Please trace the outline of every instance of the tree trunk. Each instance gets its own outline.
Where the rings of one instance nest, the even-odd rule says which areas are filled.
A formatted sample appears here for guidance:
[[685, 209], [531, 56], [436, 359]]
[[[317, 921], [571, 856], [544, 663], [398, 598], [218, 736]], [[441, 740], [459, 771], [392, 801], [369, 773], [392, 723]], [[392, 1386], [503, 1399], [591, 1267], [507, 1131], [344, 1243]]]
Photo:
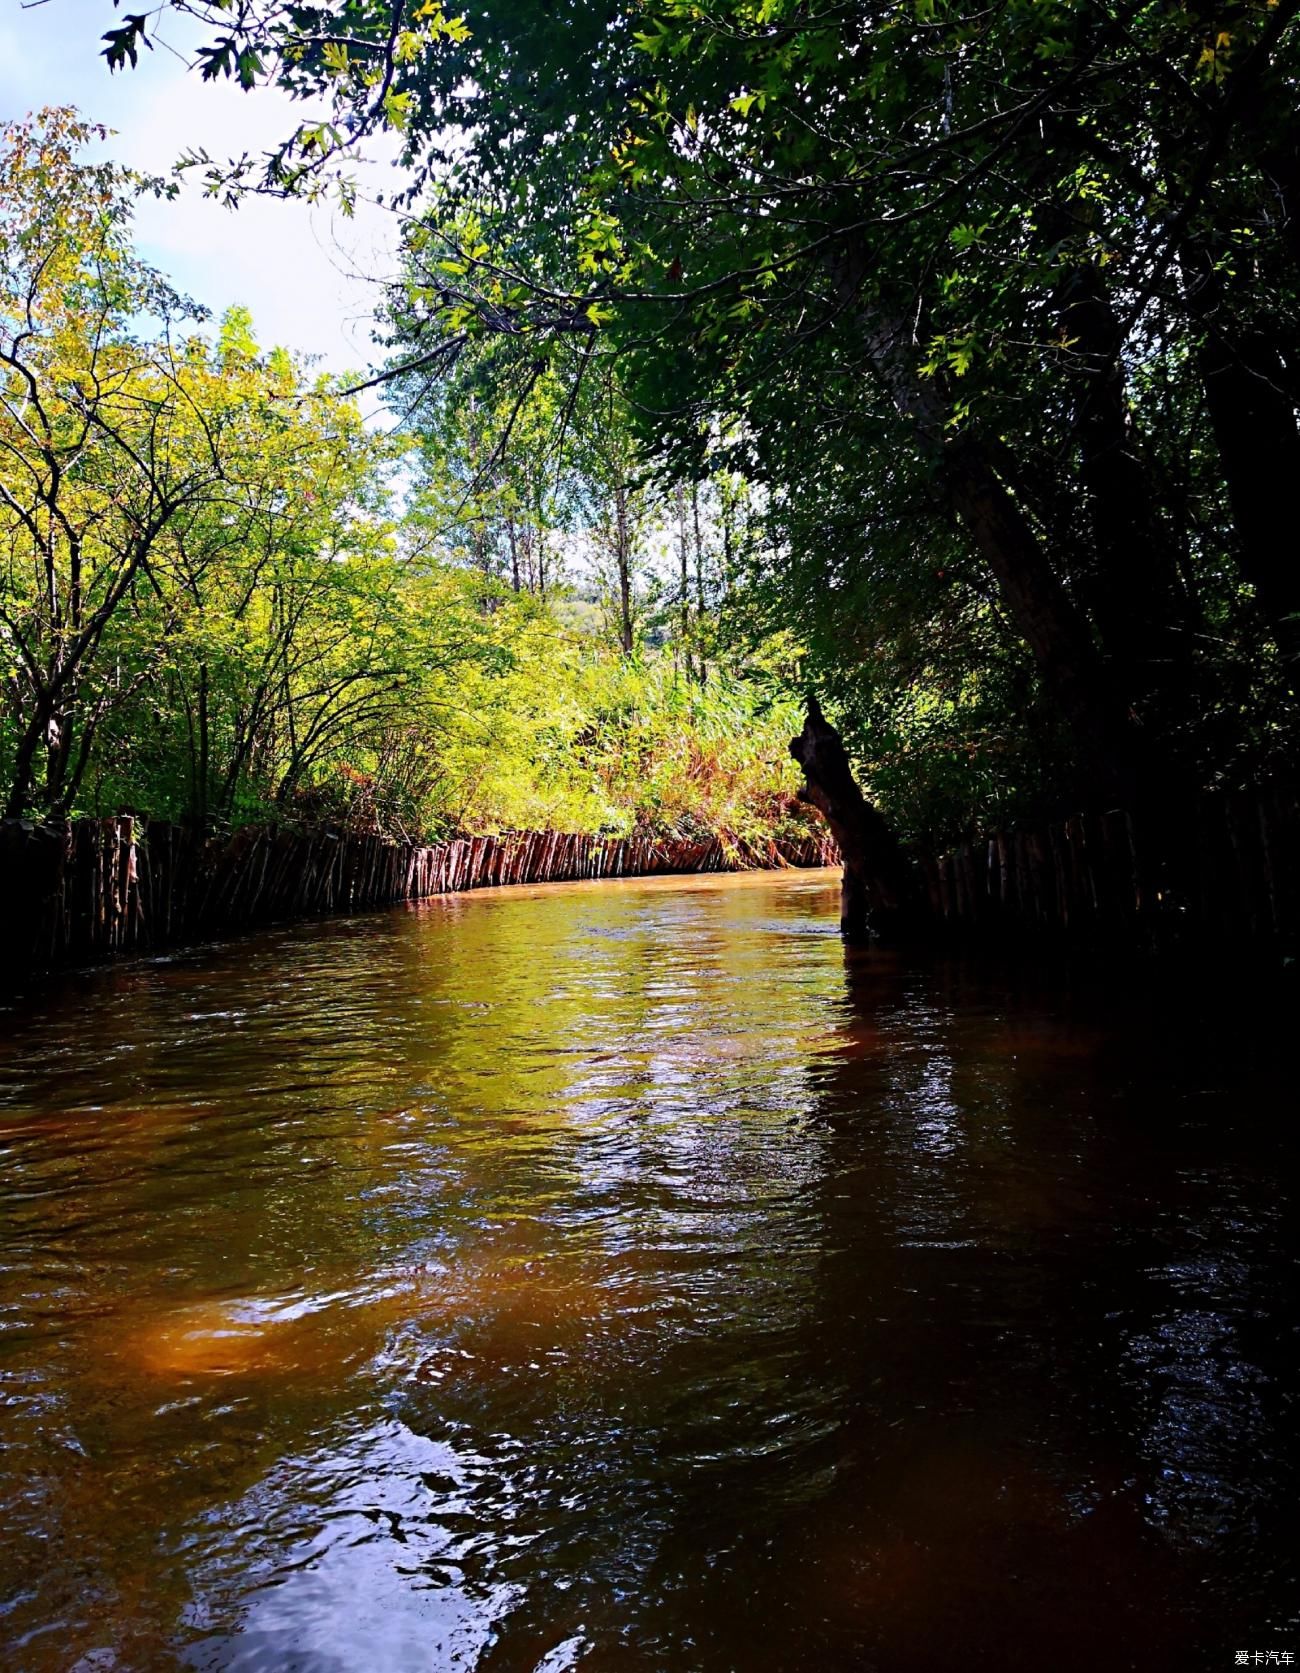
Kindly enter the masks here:
[[1091, 793], [1111, 803], [1130, 807], [1141, 785], [1135, 741], [1086, 624], [1065, 591], [1027, 517], [976, 447], [960, 440], [947, 448], [944, 473], [955, 513], [992, 572], [1012, 620], [1029, 647], [1045, 688], [1069, 724]]
[[676, 489], [676, 505], [680, 578], [679, 609], [679, 628], [681, 640], [682, 664], [686, 681], [691, 682], [693, 675], [690, 642], [690, 609], [689, 556], [685, 504], [685, 490], [680, 482]]
[[32, 799], [36, 753], [41, 739], [45, 732], [47, 712], [42, 700], [38, 698], [37, 710], [22, 733], [11, 774], [9, 791], [4, 814], [7, 819], [20, 818], [28, 812]]
[[806, 783], [800, 797], [823, 813], [839, 846], [843, 862], [841, 932], [846, 940], [858, 942], [896, 934], [915, 913], [914, 883], [902, 850], [880, 814], [864, 797], [855, 780], [839, 733], [826, 721], [815, 698], [809, 696], [804, 731], [790, 743], [790, 753], [804, 771]]
[[1238, 540], [1239, 564], [1293, 674], [1300, 670], [1300, 571], [1292, 532], [1296, 486], [1300, 481], [1300, 440], [1294, 408], [1285, 387], [1285, 371], [1274, 346], [1260, 335], [1243, 333], [1235, 338], [1225, 329], [1212, 325], [1199, 355], [1206, 399]]
[[615, 490], [616, 520], [616, 560], [619, 597], [619, 623], [621, 648], [624, 656], [631, 656], [634, 648], [632, 609], [630, 536], [628, 509], [628, 489], [621, 483]]
[[1027, 515], [996, 472], [979, 440], [965, 433], [951, 440], [950, 411], [938, 384], [921, 376], [916, 369], [910, 319], [863, 297], [870, 259], [864, 247], [847, 247], [831, 264], [834, 285], [843, 304], [854, 307], [863, 336], [863, 354], [902, 419], [913, 428], [914, 445], [929, 450], [937, 462], [939, 479], [954, 514], [993, 575], [1012, 622], [1029, 647], [1047, 695], [1063, 715], [1072, 734], [1085, 782], [1080, 788], [1089, 799], [1127, 805], [1143, 780], [1137, 765], [1139, 746], [1134, 725], [1117, 697], [1085, 619], [1069, 597]]
[[697, 657], [697, 670], [700, 683], [705, 684], [707, 677], [702, 631], [706, 613], [706, 596], [704, 576], [704, 554], [698, 483], [692, 483], [692, 506], [696, 599]]
[[1096, 265], [1085, 263], [1071, 269], [1056, 296], [1060, 325], [1078, 363], [1075, 423], [1095, 551], [1093, 563], [1077, 578], [1078, 588], [1125, 695], [1141, 699], [1161, 691], [1170, 696], [1171, 683], [1185, 689], [1190, 662], [1187, 611], [1172, 540], [1160, 517], [1150, 475], [1139, 453], [1127, 402], [1122, 357], [1123, 333]]
[[71, 753], [71, 716], [65, 711], [56, 710], [51, 716], [47, 726], [45, 754], [45, 773], [42, 804], [46, 814], [59, 800]]
[[722, 586], [724, 598], [729, 600], [733, 586], [734, 508], [731, 498], [724, 487], [721, 499], [721, 543]]

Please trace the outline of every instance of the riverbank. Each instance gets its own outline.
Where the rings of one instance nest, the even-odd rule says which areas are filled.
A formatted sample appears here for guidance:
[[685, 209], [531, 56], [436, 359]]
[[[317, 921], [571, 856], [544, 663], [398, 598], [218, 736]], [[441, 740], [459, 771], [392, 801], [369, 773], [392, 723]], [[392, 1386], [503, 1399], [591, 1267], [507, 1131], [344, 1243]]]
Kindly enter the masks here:
[[538, 882], [826, 866], [838, 860], [834, 844], [827, 838], [730, 845], [717, 836], [694, 842], [644, 837], [608, 838], [561, 832], [525, 832], [462, 838], [434, 845], [394, 842], [377, 835], [250, 825], [222, 838], [197, 838], [188, 827], [127, 816], [103, 820], [85, 819], [42, 825], [20, 820], [0, 823], [0, 869], [10, 901], [2, 982], [72, 965], [147, 953], [286, 920], [374, 910], [443, 893]]
[[[444, 893], [519, 884], [837, 866], [841, 857], [830, 836], [739, 844], [714, 836], [696, 841], [538, 831], [467, 837], [428, 846], [338, 830], [261, 825], [201, 840], [187, 826], [126, 816], [57, 822], [0, 821], [0, 868], [6, 899], [0, 985], [34, 974], [213, 939], [281, 921], [368, 911]], [[1047, 935], [1106, 948], [1179, 948], [1191, 940], [1250, 947], [1271, 965], [1294, 956], [1300, 940], [1300, 800], [1291, 788], [1277, 785], [1201, 796], [1175, 831], [1145, 831], [1123, 810], [1019, 826], [968, 842], [939, 857], [913, 853], [918, 935], [1000, 942]]]

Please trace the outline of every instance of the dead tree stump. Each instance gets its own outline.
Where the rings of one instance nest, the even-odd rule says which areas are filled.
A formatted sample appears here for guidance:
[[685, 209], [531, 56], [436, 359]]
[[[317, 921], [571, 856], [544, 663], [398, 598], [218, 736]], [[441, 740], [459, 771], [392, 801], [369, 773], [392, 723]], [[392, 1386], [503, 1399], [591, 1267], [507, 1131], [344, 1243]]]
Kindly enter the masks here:
[[915, 885], [911, 870], [897, 840], [878, 811], [865, 798], [855, 780], [839, 733], [826, 721], [815, 698], [809, 696], [806, 721], [802, 733], [790, 742], [790, 753], [804, 771], [806, 783], [799, 797], [822, 812], [838, 844], [843, 862], [841, 933], [849, 941], [895, 937], [915, 914]]

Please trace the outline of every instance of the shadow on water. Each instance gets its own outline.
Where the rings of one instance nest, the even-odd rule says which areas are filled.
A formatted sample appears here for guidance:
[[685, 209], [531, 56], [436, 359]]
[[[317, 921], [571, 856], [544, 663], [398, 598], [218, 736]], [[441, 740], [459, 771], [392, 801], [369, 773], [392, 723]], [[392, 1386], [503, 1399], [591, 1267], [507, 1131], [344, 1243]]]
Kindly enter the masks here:
[[480, 1673], [981, 1668], [1178, 1669], [1231, 1665], [1236, 1648], [1295, 1649], [1294, 1508], [1290, 991], [1212, 997], [1191, 976], [842, 951], [829, 880], [801, 875], [507, 890], [349, 922], [307, 925], [95, 978], [71, 1009], [50, 992], [18, 1008], [0, 1054], [1, 1335], [7, 1406], [0, 1488], [0, 1662], [21, 1669], [480, 1669]]

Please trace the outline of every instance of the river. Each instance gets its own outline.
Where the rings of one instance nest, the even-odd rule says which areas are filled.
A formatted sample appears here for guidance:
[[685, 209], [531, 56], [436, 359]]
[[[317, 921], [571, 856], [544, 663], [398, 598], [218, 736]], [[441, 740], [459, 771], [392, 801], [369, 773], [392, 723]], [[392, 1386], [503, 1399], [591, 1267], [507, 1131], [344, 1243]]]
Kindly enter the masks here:
[[0, 1016], [0, 1371], [0, 1667], [19, 1670], [232, 1669], [303, 1673], [737, 1673], [1230, 1668], [1237, 1650], [1297, 1653], [1296, 1612], [1294, 1037], [1270, 1000], [1183, 971], [1112, 971], [842, 949], [829, 873], [490, 890], [351, 920], [307, 924], [51, 984]]

